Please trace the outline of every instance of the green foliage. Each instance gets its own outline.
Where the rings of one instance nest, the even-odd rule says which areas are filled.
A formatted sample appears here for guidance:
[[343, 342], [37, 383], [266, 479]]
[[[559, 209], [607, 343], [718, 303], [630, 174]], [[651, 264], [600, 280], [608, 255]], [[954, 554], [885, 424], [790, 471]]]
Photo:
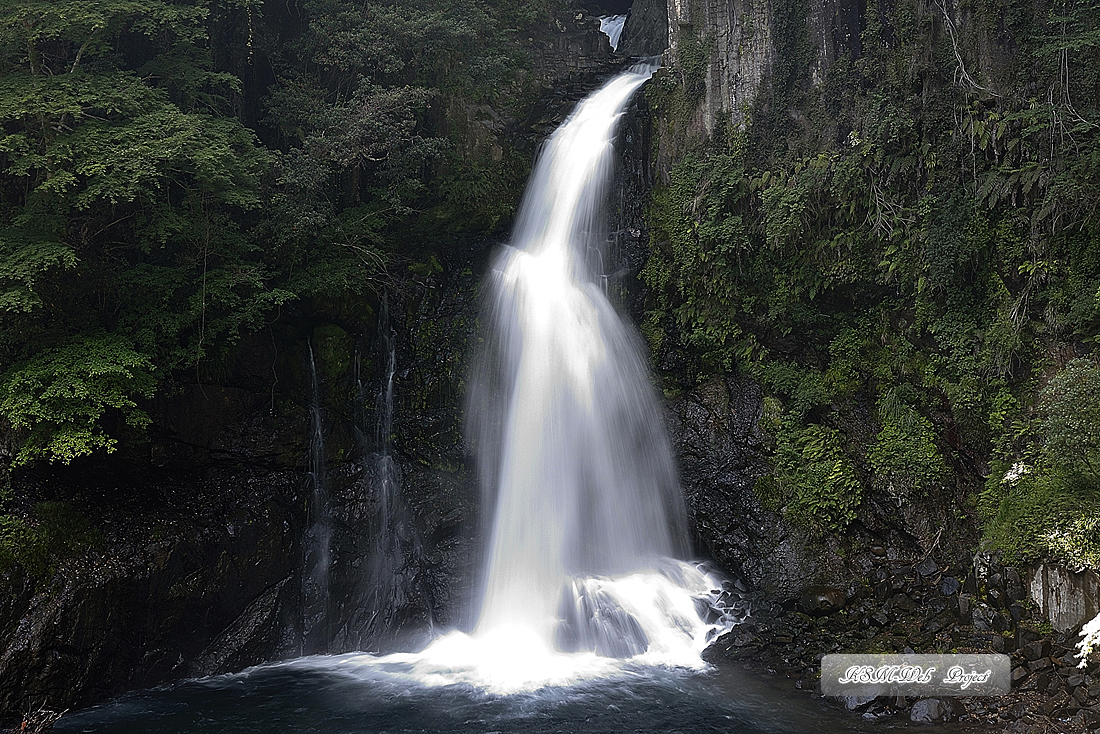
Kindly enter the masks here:
[[985, 526], [985, 540], [990, 546], [1022, 560], [1033, 560], [1050, 557], [1079, 566], [1091, 564], [1100, 550], [1095, 534], [1096, 518], [1100, 516], [1100, 483], [1077, 474], [1069, 473], [1045, 464], [1027, 465], [1020, 463], [1014, 467], [1016, 472], [1006, 472], [1003, 465], [997, 466], [989, 478], [981, 499]]
[[1040, 393], [1038, 408], [1043, 421], [1042, 428], [1046, 460], [1064, 470], [1082, 472], [1100, 483], [1100, 364], [1087, 358], [1072, 361], [1049, 381]]
[[994, 466], [982, 497], [987, 522], [986, 537], [993, 546], [1030, 558], [1049, 555], [1079, 567], [1100, 567], [1100, 542], [1097, 535], [1097, 520], [1100, 516], [1100, 476], [1096, 471], [1100, 457], [1100, 365], [1090, 359], [1076, 359], [1052, 377], [1040, 392], [1037, 406], [1038, 422], [1019, 427], [1016, 434], [1023, 439], [1023, 456], [1010, 469], [1005, 461]]
[[709, 42], [701, 40], [688, 30], [680, 29], [677, 49], [680, 69], [683, 76], [683, 86], [686, 97], [689, 101], [698, 101], [705, 95], [706, 89], [707, 68], [712, 56]]
[[[19, 0], [5, 5], [0, 84], [0, 234], [0, 412], [23, 440], [15, 463], [41, 458], [66, 462], [97, 450], [114, 450], [121, 429], [142, 429], [150, 419], [139, 406], [174, 369], [210, 361], [212, 343], [227, 344], [291, 294], [271, 287], [261, 249], [241, 234], [239, 222], [260, 204], [260, 181], [270, 162], [249, 130], [216, 107], [239, 82], [211, 69], [206, 33], [212, 10], [207, 3], [104, 0], [84, 3]], [[153, 75], [156, 68], [175, 68], [187, 79]]]
[[463, 237], [488, 233], [512, 212], [528, 162], [490, 134], [472, 145], [486, 101], [522, 120], [531, 83], [520, 41], [531, 24], [547, 22], [557, 0], [470, 0], [371, 2], [315, 0], [289, 5], [251, 0], [14, 0], [0, 6], [0, 412], [19, 441], [17, 464], [39, 459], [67, 461], [137, 438], [149, 420], [143, 402], [168, 383], [225, 378], [242, 337], [278, 318], [278, 308], [296, 300], [363, 302], [389, 279]]
[[1064, 517], [1056, 520], [1055, 529], [1047, 533], [1043, 538], [1048, 549], [1053, 556], [1064, 560], [1070, 567], [1100, 569], [1100, 516], [1093, 514], [1086, 516], [1080, 516], [1068, 521]]
[[17, 516], [8, 514], [0, 515], [0, 572], [15, 564], [21, 565], [34, 579], [41, 581], [46, 579], [56, 570], [59, 563], [99, 546], [105, 541], [102, 533], [93, 527], [89, 520], [67, 504], [60, 502], [39, 502], [34, 507], [29, 522]]
[[935, 443], [933, 427], [930, 421], [897, 398], [897, 390], [888, 390], [877, 404], [881, 428], [868, 452], [868, 460], [878, 479], [885, 483], [890, 494], [901, 501], [916, 496], [930, 494], [941, 487], [947, 480], [948, 469]]
[[26, 431], [28, 436], [15, 460], [16, 465], [39, 457], [67, 463], [77, 456], [86, 455], [101, 447], [111, 452], [118, 441], [104, 434], [98, 423], [101, 416], [109, 410], [119, 411], [126, 424], [136, 428], [143, 428], [150, 420], [145, 412], [138, 408], [137, 399], [151, 397], [155, 384], [150, 361], [117, 335], [103, 335], [78, 340], [62, 347], [44, 350], [28, 361], [15, 366], [0, 377], [0, 413], [6, 416], [16, 430]]
[[834, 429], [817, 424], [804, 426], [786, 419], [776, 433], [773, 460], [773, 473], [758, 480], [755, 489], [765, 506], [773, 510], [781, 510], [795, 523], [819, 532], [842, 529], [855, 519], [862, 497], [863, 487], [844, 448], [844, 436]]
[[[790, 411], [775, 443], [776, 478], [763, 493], [783, 506], [798, 495], [796, 461], [805, 461], [793, 427], [823, 423], [835, 409], [848, 417], [837, 425], [866, 424], [859, 406], [876, 405], [872, 435], [840, 437], [853, 465], [869, 471], [870, 485], [904, 499], [954, 486], [950, 468], [975, 455], [1004, 459], [1010, 464], [1027, 449], [1029, 404], [1054, 343], [1094, 346], [1100, 335], [1100, 198], [1100, 43], [1094, 29], [1100, 22], [1100, 4], [1058, 1], [1043, 9], [1022, 2], [977, 4], [950, 34], [941, 7], [908, 0], [866, 10], [862, 34], [824, 70], [815, 63], [804, 1], [792, 0], [774, 5], [776, 59], [741, 129], [722, 130], [681, 157], [652, 197], [650, 257], [642, 274], [651, 292], [644, 332], [656, 352], [676, 352], [685, 369], [664, 376], [674, 390], [734, 369], [755, 379]], [[1074, 467], [1047, 457], [1028, 482], [987, 491], [987, 518], [993, 523], [1003, 495], [1020, 497], [1032, 515], [1031, 498], [1074, 496], [1096, 462], [1085, 414], [1062, 425], [1043, 411], [1048, 443], [1073, 459]], [[681, 151], [698, 107], [687, 101], [688, 66], [678, 87], [675, 75], [660, 77], [651, 92], [663, 145]], [[1087, 405], [1085, 377], [1058, 380], [1041, 401], [1064, 413], [1073, 402]], [[1057, 530], [1053, 515], [1036, 516], [1038, 538]], [[1008, 504], [997, 528], [1016, 527]], [[1006, 539], [1019, 530], [995, 530]]]

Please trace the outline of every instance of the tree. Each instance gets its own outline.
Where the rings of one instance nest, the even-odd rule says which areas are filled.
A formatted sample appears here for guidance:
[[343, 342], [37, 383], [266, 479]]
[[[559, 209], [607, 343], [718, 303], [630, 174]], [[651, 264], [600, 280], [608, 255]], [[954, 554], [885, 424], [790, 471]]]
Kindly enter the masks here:
[[1040, 393], [1038, 406], [1043, 419], [1044, 454], [1052, 466], [1064, 467], [1087, 473], [1095, 481], [1100, 482], [1100, 364], [1090, 359], [1075, 359], [1053, 377]]
[[16, 0], [0, 10], [0, 69], [0, 263], [0, 411], [25, 440], [17, 461], [44, 458], [65, 461], [117, 443], [104, 432], [101, 418], [114, 411], [130, 426], [142, 427], [149, 418], [137, 407], [174, 368], [209, 361], [211, 343], [230, 340], [292, 294], [272, 286], [262, 250], [241, 231], [245, 215], [260, 204], [260, 178], [271, 163], [251, 132], [217, 108], [226, 91], [240, 84], [227, 74], [214, 72], [206, 47], [210, 3], [119, 0], [68, 2]]

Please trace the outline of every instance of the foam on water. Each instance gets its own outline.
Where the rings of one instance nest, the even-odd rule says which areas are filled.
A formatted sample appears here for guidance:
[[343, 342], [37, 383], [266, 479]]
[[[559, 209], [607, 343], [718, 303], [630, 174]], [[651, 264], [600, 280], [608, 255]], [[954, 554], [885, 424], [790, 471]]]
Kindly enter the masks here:
[[550, 640], [537, 634], [523, 624], [503, 625], [469, 634], [455, 631], [441, 636], [421, 652], [378, 655], [363, 653], [298, 658], [275, 666], [334, 672], [361, 680], [382, 679], [404, 681], [430, 687], [466, 684], [500, 695], [537, 690], [549, 686], [571, 686], [594, 680], [650, 675], [654, 667], [704, 668], [700, 655], [707, 643], [731, 625], [732, 617], [715, 614], [709, 623], [698, 614], [701, 607], [715, 608], [722, 578], [690, 563], [666, 560], [658, 570], [642, 571], [618, 577], [590, 577], [573, 581], [587, 591], [600, 593], [634, 617], [649, 639], [646, 649], [630, 657], [609, 657], [593, 651], [563, 652]]

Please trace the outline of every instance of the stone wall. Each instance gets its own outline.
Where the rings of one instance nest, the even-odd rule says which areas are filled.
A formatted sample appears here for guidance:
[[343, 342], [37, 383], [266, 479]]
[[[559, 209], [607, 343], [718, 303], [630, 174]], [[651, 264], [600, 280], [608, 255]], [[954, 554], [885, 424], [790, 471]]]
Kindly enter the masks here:
[[1026, 569], [1025, 583], [1030, 598], [1037, 604], [1040, 611], [1050, 622], [1054, 629], [1060, 632], [1073, 631], [1100, 613], [1100, 578], [1094, 570], [1073, 571], [1061, 564], [1043, 563]]

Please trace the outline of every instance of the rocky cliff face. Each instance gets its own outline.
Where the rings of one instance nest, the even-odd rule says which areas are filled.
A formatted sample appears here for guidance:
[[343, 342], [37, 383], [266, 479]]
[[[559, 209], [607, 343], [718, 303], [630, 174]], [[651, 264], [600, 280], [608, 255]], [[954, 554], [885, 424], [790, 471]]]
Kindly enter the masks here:
[[[915, 563], [932, 552], [965, 566], [967, 552], [976, 542], [975, 520], [957, 512], [965, 491], [954, 485], [935, 495], [899, 499], [886, 492], [869, 492], [859, 511], [859, 519], [841, 535], [813, 534], [763, 506], [753, 487], [758, 477], [770, 473], [769, 438], [759, 425], [765, 396], [760, 386], [734, 373], [696, 384], [684, 355], [665, 348], [656, 355], [658, 369], [675, 385], [668, 405], [670, 426], [681, 467], [682, 481], [699, 548], [773, 598], [795, 600], [806, 586], [820, 584], [853, 589], [883, 557]], [[768, 109], [779, 100], [795, 98], [772, 93], [773, 85], [790, 83], [807, 92], [801, 100], [822, 100], [829, 70], [840, 61], [851, 63], [863, 55], [863, 32], [870, 22], [882, 27], [884, 43], [893, 43], [888, 20], [892, 7], [845, 0], [815, 0], [793, 5], [761, 0], [668, 0], [665, 67], [653, 82], [660, 92], [653, 114], [654, 179], [667, 184], [671, 170], [690, 152], [704, 156], [708, 145], [724, 146], [752, 127], [754, 113], [795, 129], [808, 126], [812, 109]], [[624, 48], [652, 48], [656, 25], [643, 25], [639, 19], [653, 17], [654, 9], [639, 0], [624, 33]], [[850, 436], [874, 436], [873, 411], [857, 403], [834, 411]], [[995, 77], [1007, 58], [998, 43], [974, 43], [984, 78]], [[965, 13], [946, 4], [940, 31], [974, 35]], [[975, 482], [974, 466], [955, 466], [962, 484]], [[830, 128], [821, 145], [832, 145], [829, 136], [843, 133]]]

